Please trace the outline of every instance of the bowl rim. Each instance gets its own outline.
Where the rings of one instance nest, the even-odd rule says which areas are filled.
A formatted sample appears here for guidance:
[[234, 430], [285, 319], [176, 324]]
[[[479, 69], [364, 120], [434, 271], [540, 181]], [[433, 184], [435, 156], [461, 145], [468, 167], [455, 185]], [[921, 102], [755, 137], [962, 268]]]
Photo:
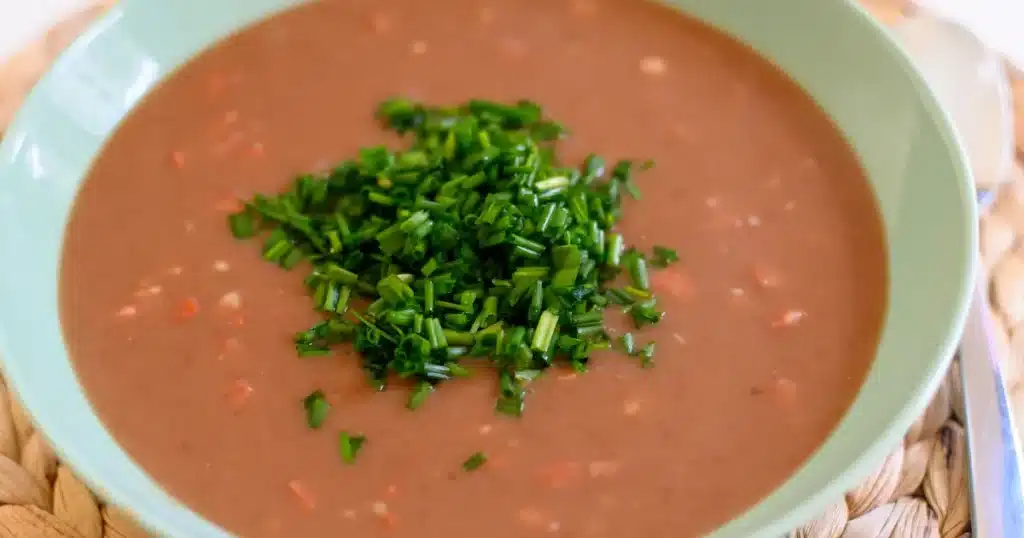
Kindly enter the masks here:
[[[967, 236], [970, 252], [964, 254], [961, 274], [965, 275], [956, 300], [957, 307], [950, 327], [940, 345], [940, 351], [931, 362], [930, 376], [916, 384], [900, 411], [879, 429], [884, 433], [871, 442], [867, 450], [849, 462], [841, 473], [824, 488], [804, 500], [792, 504], [787, 511], [770, 518], [753, 536], [777, 536], [794, 529], [811, 518], [852, 487], [888, 454], [894, 444], [925, 408], [941, 382], [953, 358], [966, 317], [973, 283], [979, 270], [976, 258], [978, 245], [977, 210], [974, 202], [973, 177], [963, 145], [947, 111], [941, 106], [934, 92], [914, 65], [911, 56], [892, 34], [856, 0], [840, 0], [841, 7], [853, 21], [875, 35], [908, 75], [915, 94], [929, 114], [934, 118], [947, 152], [956, 167], [955, 171], [961, 192], [963, 222], [956, 224], [970, 231]], [[132, 497], [125, 487], [104, 485], [102, 465], [76, 456], [76, 446], [60, 435], [50, 435], [59, 426], [52, 421], [37, 428], [65, 463], [73, 467], [78, 475], [96, 494], [130, 514], [138, 524], [157, 535], [182, 536], [183, 526], [175, 517], [186, 512], [196, 514], [213, 530], [227, 536], [218, 526], [179, 501], [170, 510], [163, 499], [141, 499]], [[121, 18], [124, 9], [144, 9], [141, 2], [126, 0], [114, 6], [89, 25], [55, 60], [29, 94], [29, 98], [51, 83], [54, 70], [70, 61], [70, 52], [87, 46]], [[7, 343], [0, 339], [0, 366], [12, 390], [17, 391], [21, 377], [15, 361], [2, 360], [7, 355]], [[8, 128], [7, 133], [22, 131], [32, 120], [25, 107], [19, 107]], [[747, 515], [765, 497], [723, 525], [724, 530]], [[17, 143], [10, 137], [0, 138], [0, 155]], [[34, 406], [26, 403], [25, 408], [35, 421]], [[286, 0], [281, 3], [291, 2], [284, 9], [307, 0]], [[673, 0], [653, 0], [671, 5]], [[723, 529], [719, 528], [711, 536], [719, 536]], [[160, 79], [173, 75], [173, 69]], [[820, 450], [820, 446], [808, 459]]]

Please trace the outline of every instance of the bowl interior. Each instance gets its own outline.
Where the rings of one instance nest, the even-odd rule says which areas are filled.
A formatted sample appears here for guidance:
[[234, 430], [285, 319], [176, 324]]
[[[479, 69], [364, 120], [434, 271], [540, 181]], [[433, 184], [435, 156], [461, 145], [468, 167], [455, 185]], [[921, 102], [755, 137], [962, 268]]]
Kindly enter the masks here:
[[[938, 105], [905, 56], [868, 16], [850, 3], [814, 0], [777, 0], [773, 2], [674, 0], [668, 2], [742, 39], [783, 68], [810, 93], [835, 120], [867, 168], [884, 217], [890, 260], [890, 305], [878, 357], [856, 402], [826, 444], [786, 483], [765, 500], [714, 534], [720, 537], [777, 536], [814, 515], [894, 448], [941, 379], [963, 320], [973, 268], [976, 229], [972, 186], [956, 136]], [[57, 317], [57, 282], [63, 230], [79, 185], [105, 139], [144, 93], [169, 72], [226, 33], [303, 0], [180, 0], [170, 5], [138, 0], [124, 0], [61, 57], [32, 93], [0, 146], [0, 248], [11, 257], [0, 279], [0, 349], [5, 375], [59, 453], [102, 495], [135, 513], [145, 525], [164, 535], [206, 538], [228, 536], [165, 494], [117, 446], [92, 411], [69, 364]]]

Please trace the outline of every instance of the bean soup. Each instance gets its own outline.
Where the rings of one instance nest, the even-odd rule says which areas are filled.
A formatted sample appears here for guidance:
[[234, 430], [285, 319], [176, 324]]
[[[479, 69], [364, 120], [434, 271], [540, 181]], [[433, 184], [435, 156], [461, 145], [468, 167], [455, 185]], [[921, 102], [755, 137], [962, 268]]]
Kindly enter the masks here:
[[[67, 230], [61, 281], [62, 323], [75, 368], [97, 413], [126, 451], [171, 494], [231, 532], [248, 538], [352, 536], [436, 538], [454, 536], [682, 537], [704, 535], [747, 509], [789, 477], [830, 434], [852, 402], [874, 357], [887, 301], [885, 243], [876, 201], [854, 153], [824, 112], [777, 68], [740, 43], [662, 6], [632, 0], [323, 0], [286, 12], [233, 35], [190, 61], [149, 94], [114, 133], [84, 183]], [[307, 177], [300, 189], [331, 188], [340, 162], [380, 154], [386, 171], [330, 203], [349, 207], [348, 217], [395, 227], [402, 241], [349, 239], [342, 223], [320, 224], [314, 241], [293, 220], [268, 244], [235, 239], [230, 228], [274, 221], [256, 194], [277, 195]], [[477, 129], [466, 145], [455, 135], [434, 140], [413, 116], [403, 134], [381, 126], [380, 106], [437, 106]], [[452, 173], [452, 156], [469, 147], [487, 156], [527, 150], [527, 173], [506, 163], [479, 176]], [[297, 342], [296, 334], [334, 319], [356, 343]], [[497, 358], [496, 334], [521, 341], [528, 367], [510, 369]], [[436, 256], [431, 266], [401, 262], [436, 248], [445, 222], [449, 240], [477, 249]], [[426, 175], [398, 176], [394, 166], [426, 171], [436, 154], [441, 162], [429, 172], [459, 185], [423, 187]], [[557, 125], [502, 116], [542, 112], [566, 130], [548, 137], [530, 129]], [[490, 273], [485, 282], [458, 275], [447, 288], [436, 275], [471, 266]], [[513, 413], [501, 412], [506, 382], [525, 395]], [[567, 310], [557, 282], [564, 277], [581, 307]], [[618, 278], [610, 256], [620, 236], [626, 242]], [[521, 307], [511, 307], [518, 276], [528, 274]], [[488, 236], [501, 214], [515, 225]], [[346, 286], [315, 288], [332, 273]], [[631, 177], [614, 163], [633, 158]], [[477, 334], [500, 321], [489, 342]], [[354, 268], [353, 255], [378, 261]], [[391, 356], [421, 360], [407, 367]]]

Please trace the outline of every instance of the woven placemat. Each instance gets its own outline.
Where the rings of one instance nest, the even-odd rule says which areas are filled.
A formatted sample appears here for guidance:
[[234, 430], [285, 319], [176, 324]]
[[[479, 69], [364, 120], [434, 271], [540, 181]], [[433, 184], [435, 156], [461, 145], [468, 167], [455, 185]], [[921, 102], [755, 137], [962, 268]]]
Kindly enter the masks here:
[[[963, 415], [958, 377], [949, 375], [925, 412], [873, 475], [838, 500], [814, 521], [790, 534], [794, 538], [969, 538], [969, 502], [966, 471], [966, 444], [961, 419]], [[132, 538], [149, 536], [119, 510], [103, 503], [55, 456], [4, 383], [0, 379], [0, 538]], [[994, 321], [998, 328], [998, 344], [1019, 417], [1024, 417], [1024, 242], [1024, 165], [1018, 162], [1011, 182], [1001, 192], [992, 212], [982, 219], [982, 252], [991, 277]], [[66, 20], [0, 68], [0, 133], [5, 127], [24, 96], [54, 58], [73, 38], [114, 0], [99, 0], [95, 7]], [[900, 18], [904, 0], [862, 0], [883, 22], [892, 23]], [[1024, 80], [1016, 81], [1018, 156], [1024, 158]]]

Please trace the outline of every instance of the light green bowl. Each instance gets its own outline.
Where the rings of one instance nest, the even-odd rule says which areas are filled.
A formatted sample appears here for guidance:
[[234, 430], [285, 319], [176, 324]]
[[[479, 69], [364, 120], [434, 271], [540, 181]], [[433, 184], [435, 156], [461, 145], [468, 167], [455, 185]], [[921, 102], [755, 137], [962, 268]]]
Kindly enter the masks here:
[[[955, 134], [932, 94], [899, 48], [862, 9], [840, 0], [677, 0], [672, 4], [742, 39], [777, 63], [817, 99], [838, 124], [863, 161], [881, 205], [889, 244], [891, 300], [878, 356], [858, 399], [832, 436], [794, 476], [762, 502], [714, 534], [719, 537], [777, 536], [808, 520], [869, 472], [898, 442], [943, 377], [964, 318], [976, 244], [976, 221], [972, 183]], [[164, 493], [117, 445], [94, 414], [69, 363], [58, 319], [57, 282], [63, 232], [75, 194], [98, 150], [122, 118], [160, 78], [222, 36], [301, 0], [176, 0], [172, 2], [124, 0], [66, 51], [29, 97], [0, 147], [0, 349], [4, 372], [32, 416], [60, 454], [102, 496], [127, 509], [152, 530], [173, 537], [210, 538], [228, 535]]]

